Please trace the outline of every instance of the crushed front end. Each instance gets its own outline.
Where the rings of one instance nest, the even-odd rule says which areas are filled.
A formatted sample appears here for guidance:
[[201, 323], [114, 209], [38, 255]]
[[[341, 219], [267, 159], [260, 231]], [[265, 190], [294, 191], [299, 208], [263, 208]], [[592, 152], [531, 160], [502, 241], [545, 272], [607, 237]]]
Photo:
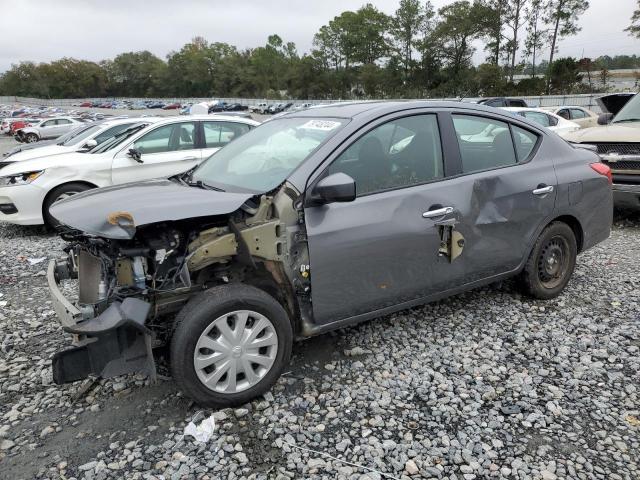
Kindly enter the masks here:
[[[53, 359], [54, 381], [59, 384], [81, 380], [91, 374], [106, 377], [141, 371], [153, 378], [156, 371], [155, 353], [166, 352], [173, 332], [175, 316], [191, 298], [212, 287], [233, 282], [249, 284], [266, 290], [284, 305], [292, 319], [297, 319], [301, 307], [307, 324], [310, 312], [308, 266], [309, 262], [303, 225], [294, 204], [298, 194], [290, 188], [282, 187], [273, 195], [261, 195], [242, 200], [241, 206], [230, 205], [208, 216], [190, 217], [186, 207], [183, 217], [157, 221], [136, 226], [136, 219], [151, 211], [156, 218], [162, 215], [158, 208], [117, 210], [111, 213], [101, 212], [105, 225], [90, 225], [88, 229], [70, 227], [60, 233], [67, 242], [66, 258], [50, 262], [48, 280], [52, 300], [63, 329], [73, 335], [73, 347], [56, 354]], [[85, 223], [95, 221], [86, 207], [72, 212], [77, 215], [86, 215]], [[206, 192], [224, 200], [224, 193]], [[184, 195], [199, 189], [183, 188]], [[90, 201], [99, 191], [88, 197]]]
[[[192, 290], [186, 264], [185, 240], [178, 231], [156, 233], [146, 241], [117, 241], [79, 233], [71, 235], [66, 259], [50, 261], [47, 278], [54, 307], [64, 330], [73, 334], [73, 348], [57, 353], [52, 360], [54, 381], [59, 384], [80, 380], [91, 374], [107, 377], [134, 372], [143, 372], [154, 378], [156, 369], [152, 349], [162, 340], [158, 335], [164, 333], [145, 325], [150, 316], [157, 314], [160, 304], [158, 292], [168, 291], [162, 296], [165, 301]], [[68, 280], [77, 282], [77, 299], [71, 301], [64, 294], [62, 284]]]

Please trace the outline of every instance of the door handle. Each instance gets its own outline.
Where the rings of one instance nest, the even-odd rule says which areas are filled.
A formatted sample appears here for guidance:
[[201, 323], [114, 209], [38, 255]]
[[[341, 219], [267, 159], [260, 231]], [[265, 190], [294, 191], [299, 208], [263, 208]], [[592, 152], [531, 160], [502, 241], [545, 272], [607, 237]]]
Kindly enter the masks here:
[[432, 210], [429, 210], [423, 213], [422, 216], [424, 218], [438, 218], [453, 213], [454, 209], [453, 207], [447, 206], [449, 207], [444, 207]]
[[548, 194], [549, 193], [553, 192], [554, 188], [553, 186], [547, 186], [543, 184], [541, 184], [535, 189], [531, 192], [535, 195], [539, 195], [539, 196]]
[[195, 156], [191, 156], [187, 157], [184, 157], [183, 160], [197, 160], [197, 157]]

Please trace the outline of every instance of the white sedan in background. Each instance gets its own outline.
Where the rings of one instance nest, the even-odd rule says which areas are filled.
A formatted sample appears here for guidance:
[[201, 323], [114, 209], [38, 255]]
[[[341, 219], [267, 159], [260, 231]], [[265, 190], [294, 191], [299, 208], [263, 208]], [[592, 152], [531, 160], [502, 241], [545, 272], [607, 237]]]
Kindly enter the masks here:
[[577, 124], [582, 128], [597, 127], [599, 115], [596, 113], [584, 107], [576, 106], [563, 106], [561, 107], [544, 107], [544, 109], [553, 113], [567, 120], [569, 120]]
[[[40, 146], [40, 142], [23, 146], [24, 150], [19, 150], [15, 153], [11, 153], [5, 156], [5, 161], [9, 162], [29, 160], [42, 157], [46, 157], [50, 160], [57, 155], [80, 151], [86, 152], [94, 148], [132, 125], [142, 123], [146, 123], [150, 124], [160, 120], [160, 117], [147, 117], [143, 118], [132, 118], [111, 120], [87, 124], [85, 124], [60, 137], [56, 140], [52, 141]], [[15, 148], [20, 149], [21, 145]]]
[[54, 227], [56, 223], [48, 210], [57, 201], [88, 189], [156, 178], [166, 178], [186, 171], [198, 164], [229, 142], [256, 127], [260, 123], [246, 118], [202, 115], [186, 117], [173, 117], [160, 121], [144, 118], [87, 152], [74, 152], [56, 156], [54, 161], [46, 157], [14, 162], [0, 169], [0, 221], [25, 225], [46, 224]]
[[526, 118], [544, 127], [545, 127], [561, 136], [568, 133], [576, 131], [580, 129], [579, 125], [551, 112], [539, 108], [517, 107], [504, 107], [503, 109], [511, 112], [515, 115], [518, 115]]

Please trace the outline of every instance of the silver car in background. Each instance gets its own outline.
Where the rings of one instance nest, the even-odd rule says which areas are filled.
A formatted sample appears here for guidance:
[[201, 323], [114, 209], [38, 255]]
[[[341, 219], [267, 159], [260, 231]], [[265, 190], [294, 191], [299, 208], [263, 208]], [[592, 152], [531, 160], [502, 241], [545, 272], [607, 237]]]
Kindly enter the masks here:
[[86, 122], [78, 117], [69, 117], [59, 116], [61, 117], [46, 118], [37, 123], [27, 127], [17, 130], [14, 136], [15, 139], [20, 142], [32, 143], [40, 140], [57, 138], [63, 135]]

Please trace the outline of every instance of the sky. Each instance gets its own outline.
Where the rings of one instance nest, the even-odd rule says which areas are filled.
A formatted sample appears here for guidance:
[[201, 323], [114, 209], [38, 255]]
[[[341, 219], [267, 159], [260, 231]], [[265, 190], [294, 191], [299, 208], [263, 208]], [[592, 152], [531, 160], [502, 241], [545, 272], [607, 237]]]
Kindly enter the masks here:
[[[209, 41], [227, 42], [241, 48], [264, 45], [269, 34], [277, 33], [286, 41], [294, 41], [300, 53], [310, 51], [313, 36], [320, 27], [345, 10], [355, 10], [364, 4], [367, 0], [238, 0], [232, 1], [206, 0], [0, 0], [0, 72], [21, 61], [45, 62], [65, 57], [97, 61], [113, 57], [122, 52], [148, 50], [162, 58], [172, 51], [177, 50], [195, 36], [203, 36]], [[631, 37], [624, 31], [636, 6], [636, 0], [590, 0], [591, 7], [580, 19], [581, 32], [559, 43], [559, 56], [588, 57], [594, 58], [601, 55], [640, 54], [640, 41]], [[397, 8], [399, 0], [368, 0], [379, 9], [391, 15]], [[478, 43], [474, 62], [479, 63], [486, 57], [482, 43]], [[437, 9], [452, 0], [431, 0]]]

